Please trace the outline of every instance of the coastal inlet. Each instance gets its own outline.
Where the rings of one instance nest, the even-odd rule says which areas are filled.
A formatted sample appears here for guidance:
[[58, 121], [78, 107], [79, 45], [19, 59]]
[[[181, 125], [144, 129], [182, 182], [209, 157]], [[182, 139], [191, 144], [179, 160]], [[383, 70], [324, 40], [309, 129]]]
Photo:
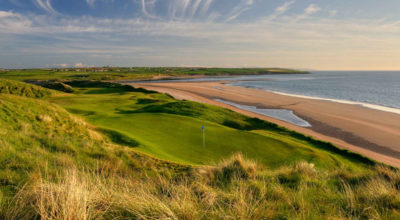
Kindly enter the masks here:
[[214, 100], [234, 107], [248, 111], [263, 115], [277, 119], [283, 121], [302, 127], [312, 127], [312, 125], [307, 121], [294, 114], [295, 113], [291, 110], [283, 109], [269, 109], [259, 108], [255, 106], [242, 105], [224, 100], [220, 99], [214, 99]]

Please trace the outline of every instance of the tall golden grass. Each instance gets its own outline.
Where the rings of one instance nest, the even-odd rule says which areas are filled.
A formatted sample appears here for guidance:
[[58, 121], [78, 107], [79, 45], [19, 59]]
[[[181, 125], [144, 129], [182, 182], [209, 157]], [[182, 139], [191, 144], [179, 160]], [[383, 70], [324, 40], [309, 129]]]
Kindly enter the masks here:
[[167, 174], [141, 177], [122, 175], [115, 169], [99, 169], [94, 171], [80, 170], [76, 168], [69, 168], [57, 176], [37, 175], [25, 185], [3, 211], [3, 216], [8, 219], [63, 219], [67, 220], [104, 219], [292, 219], [388, 219], [399, 218], [400, 198], [399, 183], [400, 172], [383, 166], [377, 167], [375, 174], [361, 177], [337, 173], [346, 171], [320, 171], [312, 164], [303, 162], [273, 170], [268, 169], [238, 154], [214, 166], [197, 168], [189, 175], [182, 177], [175, 177]]

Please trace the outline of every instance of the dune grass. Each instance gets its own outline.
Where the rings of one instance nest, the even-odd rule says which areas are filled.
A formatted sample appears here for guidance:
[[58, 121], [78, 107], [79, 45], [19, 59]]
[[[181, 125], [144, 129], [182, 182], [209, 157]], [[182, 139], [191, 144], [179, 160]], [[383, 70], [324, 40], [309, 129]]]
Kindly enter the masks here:
[[122, 176], [114, 170], [106, 172], [80, 170], [72, 167], [52, 181], [45, 174], [25, 185], [13, 199], [15, 205], [4, 208], [3, 214], [9, 219], [16, 218], [27, 218], [32, 219], [39, 216], [43, 219], [399, 219], [400, 197], [398, 185], [400, 172], [383, 167], [377, 167], [375, 172], [368, 175], [354, 174], [342, 169], [328, 172], [317, 168], [312, 163], [300, 162], [275, 169], [269, 169], [253, 161], [246, 159], [239, 153], [213, 166], [197, 168], [187, 175], [177, 179], [162, 175], [140, 179], [132, 176]]
[[50, 90], [43, 88], [39, 86], [32, 85], [12, 80], [1, 79], [0, 82], [0, 94], [9, 94], [27, 97], [34, 98], [39, 98], [48, 97], [56, 94], [58, 93], [54, 90]]

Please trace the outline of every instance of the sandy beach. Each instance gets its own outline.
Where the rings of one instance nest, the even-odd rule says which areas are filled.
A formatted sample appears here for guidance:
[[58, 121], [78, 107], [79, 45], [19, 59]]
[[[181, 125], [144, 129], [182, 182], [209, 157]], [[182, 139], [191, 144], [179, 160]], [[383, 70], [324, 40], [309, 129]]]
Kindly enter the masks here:
[[[289, 96], [261, 90], [232, 86], [228, 85], [222, 82], [164, 82], [160, 83], [150, 82], [146, 82], [134, 83], [134, 86], [167, 93], [178, 99], [184, 99], [221, 106], [249, 116], [255, 117], [276, 123], [287, 128], [330, 142], [342, 148], [356, 152], [376, 160], [393, 166], [400, 167], [400, 115], [393, 113], [367, 108], [359, 105], [346, 104], [323, 100], [320, 100]], [[283, 121], [263, 115], [237, 108], [230, 105], [215, 101], [215, 99], [220, 99], [239, 104], [251, 106], [257, 106], [258, 108], [281, 109], [293, 110], [295, 114], [311, 123], [312, 127], [308, 128], [302, 127]]]

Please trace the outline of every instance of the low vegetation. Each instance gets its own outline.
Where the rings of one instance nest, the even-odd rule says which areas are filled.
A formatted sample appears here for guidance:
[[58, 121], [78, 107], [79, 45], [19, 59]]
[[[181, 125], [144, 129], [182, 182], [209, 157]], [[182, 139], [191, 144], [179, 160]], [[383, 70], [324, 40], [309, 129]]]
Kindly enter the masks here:
[[303, 71], [277, 68], [224, 68], [180, 67], [133, 67], [129, 68], [117, 67], [98, 67], [96, 68], [63, 68], [41, 69], [4, 70], [0, 72], [0, 78], [5, 78], [19, 80], [52, 80], [56, 79], [61, 80], [131, 80], [156, 79], [161, 79], [179, 76], [200, 76], [241, 75], [277, 74], [283, 74], [281, 73], [291, 74], [308, 73]]
[[74, 91], [72, 87], [62, 82], [54, 81], [56, 82], [47, 82], [42, 84], [41, 86], [47, 88], [60, 91], [67, 93], [73, 93], [73, 91]]
[[[140, 178], [149, 175], [162, 175], [165, 169], [177, 176], [192, 167], [165, 162], [145, 156], [133, 150], [131, 146], [114, 144], [112, 140], [119, 137], [103, 135], [95, 130], [93, 126], [89, 125], [83, 120], [72, 115], [60, 107], [41, 100], [6, 94], [0, 94], [0, 184], [1, 196], [0, 203], [2, 208], [8, 209], [17, 205], [13, 198], [26, 184], [43, 177], [49, 180], [55, 180], [67, 170], [72, 168], [92, 172], [97, 172], [115, 169], [122, 176], [134, 176]], [[11, 216], [3, 216], [3, 219], [12, 219]], [[122, 138], [124, 144], [128, 142]], [[20, 219], [17, 214], [15, 219]]]
[[[48, 93], [56, 96], [40, 98], [24, 97], [24, 93], [0, 94], [0, 219], [6, 219], [400, 219], [400, 171], [323, 143], [289, 131], [269, 123], [252, 119], [225, 109], [184, 101], [178, 101], [166, 95], [107, 83], [77, 82], [71, 84], [74, 94], [66, 94], [42, 88]], [[201, 126], [205, 124], [210, 133], [207, 137], [210, 141], [203, 150], [197, 140], [201, 141]], [[80, 116], [74, 116], [58, 105], [63, 106], [69, 111]], [[190, 137], [177, 136], [182, 132]], [[245, 143], [240, 139], [253, 140]], [[219, 134], [212, 137], [211, 132]], [[163, 141], [172, 141], [168, 145]]]
[[1, 79], [0, 82], [0, 94], [9, 94], [27, 97], [34, 98], [39, 98], [48, 97], [56, 94], [57, 92], [53, 90], [51, 90], [45, 89], [39, 86], [23, 83], [17, 81], [11, 80]]
[[3, 214], [7, 219], [22, 218], [33, 219], [39, 216], [43, 219], [333, 219], [394, 219], [400, 217], [397, 211], [400, 207], [399, 180], [400, 173], [385, 167], [377, 167], [373, 174], [367, 175], [352, 174], [344, 169], [329, 172], [315, 168], [313, 164], [301, 162], [275, 169], [268, 169], [257, 163], [243, 158], [242, 154], [237, 154], [214, 166], [195, 168], [182, 177], [176, 178], [171, 177], [172, 174], [140, 178], [119, 173], [118, 168], [94, 171], [90, 172], [74, 168], [69, 169], [52, 179], [44, 174], [29, 182], [13, 198], [13, 205], [5, 208]]

